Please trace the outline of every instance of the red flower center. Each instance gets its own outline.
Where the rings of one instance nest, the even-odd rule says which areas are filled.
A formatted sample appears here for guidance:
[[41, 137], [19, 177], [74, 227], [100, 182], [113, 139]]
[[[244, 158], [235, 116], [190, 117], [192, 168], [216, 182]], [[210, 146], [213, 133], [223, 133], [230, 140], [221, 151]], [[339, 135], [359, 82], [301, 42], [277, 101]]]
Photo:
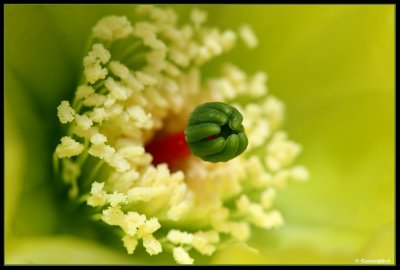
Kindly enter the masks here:
[[184, 132], [182, 131], [177, 133], [171, 134], [158, 138], [157, 137], [152, 140], [145, 146], [146, 152], [150, 153], [153, 157], [153, 165], [155, 165], [163, 163], [167, 163], [170, 167], [176, 166], [179, 161], [187, 158], [191, 153], [186, 142]]

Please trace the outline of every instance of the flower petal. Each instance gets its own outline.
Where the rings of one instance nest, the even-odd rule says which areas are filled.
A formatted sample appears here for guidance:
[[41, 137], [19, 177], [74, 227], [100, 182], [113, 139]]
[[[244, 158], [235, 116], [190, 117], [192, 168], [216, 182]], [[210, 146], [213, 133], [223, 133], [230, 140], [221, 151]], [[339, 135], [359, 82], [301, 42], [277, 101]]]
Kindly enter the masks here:
[[88, 264], [92, 265], [117, 264], [119, 265], [124, 264], [143, 264], [142, 260], [138, 258], [120, 253], [114, 250], [100, 245], [94, 242], [86, 241], [78, 238], [67, 236], [52, 236], [47, 237], [40, 237], [15, 240], [15, 245], [5, 252], [5, 264], [41, 264], [43, 265], [54, 264], [58, 265], [63, 264]]

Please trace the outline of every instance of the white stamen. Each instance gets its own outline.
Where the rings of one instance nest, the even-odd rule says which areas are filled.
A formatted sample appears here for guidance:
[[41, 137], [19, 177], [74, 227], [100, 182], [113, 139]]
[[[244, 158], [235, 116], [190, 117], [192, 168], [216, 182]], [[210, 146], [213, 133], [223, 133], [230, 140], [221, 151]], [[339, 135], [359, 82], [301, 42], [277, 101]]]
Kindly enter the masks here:
[[59, 105], [57, 109], [58, 111], [58, 117], [61, 123], [65, 124], [74, 120], [75, 112], [73, 108], [71, 107], [69, 102], [67, 101], [62, 101], [60, 105]]
[[191, 258], [187, 252], [181, 247], [175, 247], [173, 250], [173, 256], [176, 262], [180, 264], [193, 264], [193, 258]]
[[61, 144], [58, 145], [56, 149], [56, 153], [59, 158], [66, 158], [74, 156], [76, 156], [82, 153], [84, 149], [84, 145], [76, 141], [70, 137], [69, 136], [65, 136], [61, 138]]
[[93, 37], [109, 41], [124, 38], [132, 34], [133, 30], [132, 26], [129, 20], [124, 16], [107, 16], [100, 20], [93, 29]]
[[240, 27], [239, 31], [240, 35], [241, 38], [249, 49], [253, 49], [258, 46], [258, 40], [254, 33], [252, 29], [249, 25], [245, 25], [241, 27]]

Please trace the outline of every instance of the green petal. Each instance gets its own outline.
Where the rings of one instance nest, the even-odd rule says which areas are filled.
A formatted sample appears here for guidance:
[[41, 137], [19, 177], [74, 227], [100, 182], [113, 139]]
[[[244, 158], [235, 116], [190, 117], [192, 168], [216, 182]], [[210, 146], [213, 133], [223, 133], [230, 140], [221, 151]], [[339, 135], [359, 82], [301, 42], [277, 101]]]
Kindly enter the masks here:
[[54, 111], [54, 105], [73, 87], [76, 82], [74, 69], [76, 66], [71, 60], [71, 54], [67, 49], [66, 44], [63, 43], [62, 34], [55, 26], [48, 13], [42, 5], [5, 5], [5, 27], [4, 31], [5, 39], [5, 63], [6, 67], [23, 85], [23, 93], [44, 110], [48, 112]]
[[27, 160], [24, 151], [23, 139], [21, 141], [21, 136], [16, 128], [14, 120], [10, 114], [10, 109], [7, 102], [5, 104], [5, 168], [5, 181], [4, 186], [5, 204], [4, 208], [5, 212], [5, 225], [6, 243], [8, 234], [11, 230], [12, 226], [12, 220], [16, 214], [17, 205], [20, 194], [22, 182], [22, 172]]
[[[15, 194], [7, 194], [7, 196], [20, 198], [10, 206], [14, 213], [12, 216], [13, 220], [6, 221], [12, 223], [11, 229], [13, 234], [25, 234], [33, 232], [47, 232], [52, 228], [55, 221], [55, 205], [51, 201], [52, 197], [55, 193], [54, 189], [54, 183], [51, 178], [52, 173], [51, 168], [51, 151], [53, 136], [51, 136], [52, 129], [51, 122], [57, 120], [47, 115], [41, 115], [42, 109], [27, 96], [23, 95], [23, 86], [7, 68], [5, 71], [5, 101], [7, 105], [5, 113], [7, 119], [12, 119], [12, 129], [8, 131], [14, 134], [12, 138], [5, 141], [5, 154], [6, 158], [10, 157], [10, 162], [7, 159], [5, 171], [12, 173], [6, 175], [6, 182], [11, 182], [13, 187], [18, 184], [21, 188], [11, 191]], [[13, 174], [13, 167], [11, 160], [16, 160], [14, 166], [21, 166], [20, 171]], [[14, 150], [14, 145], [21, 147]], [[41, 219], [37, 218], [40, 212]], [[6, 212], [9, 208], [6, 204]]]
[[[249, 53], [238, 53], [234, 60], [247, 70], [264, 70], [268, 72], [271, 93], [284, 101], [287, 109], [285, 127], [289, 132], [289, 136], [304, 146], [299, 162], [307, 166], [311, 174], [311, 180], [305, 184], [291, 184], [277, 196], [276, 207], [282, 211], [287, 224], [280, 229], [268, 233], [258, 233], [252, 238], [256, 247], [261, 249], [264, 257], [262, 263], [354, 263], [354, 258], [387, 258], [394, 262], [394, 37], [394, 7], [389, 5], [342, 5], [254, 6], [227, 6], [223, 9], [224, 17], [210, 17], [219, 24], [234, 28], [243, 22], [251, 23], [260, 40], [260, 47]], [[236, 16], [235, 22], [225, 19]], [[251, 262], [244, 258], [243, 263]], [[386, 233], [381, 232], [384, 226]]]
[[[276, 258], [269, 261], [273, 263], [352, 263], [365, 249], [369, 249], [368, 258], [387, 258], [394, 262], [394, 240], [393, 236], [394, 224], [394, 29], [394, 7], [389, 5], [373, 6], [273, 6], [254, 12], [266, 18], [264, 23], [256, 22], [259, 16], [249, 16], [255, 23], [255, 31], [260, 30], [266, 35], [261, 35], [261, 45], [258, 54], [260, 61], [250, 65], [251, 55], [242, 61], [251, 67], [264, 66], [269, 75], [271, 92], [285, 102], [287, 110], [285, 127], [292, 138], [304, 146], [299, 162], [306, 165], [311, 173], [311, 180], [303, 185], [292, 184], [277, 196], [276, 207], [282, 210], [286, 223], [284, 227], [271, 233], [276, 244], [275, 249], [268, 248], [269, 237], [264, 234], [257, 234], [259, 247], [263, 247], [266, 254], [276, 254]], [[390, 233], [381, 233], [381, 242], [388, 245], [373, 246], [374, 239], [385, 225]], [[294, 226], [296, 233], [290, 234], [287, 229]], [[232, 15], [228, 10], [226, 16]]]
[[28, 264], [26, 265], [39, 264], [46, 265], [50, 264], [54, 265], [69, 264], [88, 264], [93, 265], [116, 264], [120, 265], [137, 264], [143, 264], [144, 262], [139, 258], [125, 254], [89, 241], [67, 236], [51, 236], [47, 237], [40, 237], [15, 240], [15, 245], [5, 252], [5, 264]]

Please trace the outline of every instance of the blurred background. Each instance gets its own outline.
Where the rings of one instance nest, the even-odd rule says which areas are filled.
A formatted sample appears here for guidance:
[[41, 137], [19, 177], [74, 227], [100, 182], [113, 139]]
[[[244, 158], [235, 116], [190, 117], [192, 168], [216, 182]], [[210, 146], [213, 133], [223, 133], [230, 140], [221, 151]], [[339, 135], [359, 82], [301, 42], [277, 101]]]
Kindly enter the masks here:
[[[310, 170], [311, 180], [305, 184], [293, 183], [278, 194], [275, 206], [283, 213], [286, 225], [275, 231], [255, 230], [249, 244], [258, 249], [259, 254], [237, 245], [215, 253], [209, 262], [227, 264], [250, 263], [277, 264], [354, 264], [356, 259], [384, 259], [394, 263], [395, 136], [394, 125], [395, 92], [394, 87], [394, 35], [395, 5], [174, 5], [181, 16], [180, 23], [188, 20], [190, 8], [199, 7], [209, 12], [208, 24], [236, 30], [243, 24], [250, 24], [259, 38], [259, 47], [249, 51], [242, 44], [216, 62], [231, 61], [250, 74], [260, 70], [268, 72], [270, 92], [286, 104], [286, 120], [283, 127], [292, 139], [303, 145], [303, 151], [297, 163], [305, 165]], [[7, 5], [5, 7], [5, 104], [5, 263], [106, 263], [110, 264], [143, 263], [157, 263], [157, 257], [148, 259], [125, 255], [122, 249], [115, 250], [90, 238], [91, 228], [78, 218], [69, 216], [65, 201], [52, 177], [51, 155], [60, 137], [60, 133], [56, 110], [60, 100], [72, 98], [81, 70], [81, 63], [90, 29], [103, 15], [126, 15], [134, 21], [134, 6], [113, 5]]]

